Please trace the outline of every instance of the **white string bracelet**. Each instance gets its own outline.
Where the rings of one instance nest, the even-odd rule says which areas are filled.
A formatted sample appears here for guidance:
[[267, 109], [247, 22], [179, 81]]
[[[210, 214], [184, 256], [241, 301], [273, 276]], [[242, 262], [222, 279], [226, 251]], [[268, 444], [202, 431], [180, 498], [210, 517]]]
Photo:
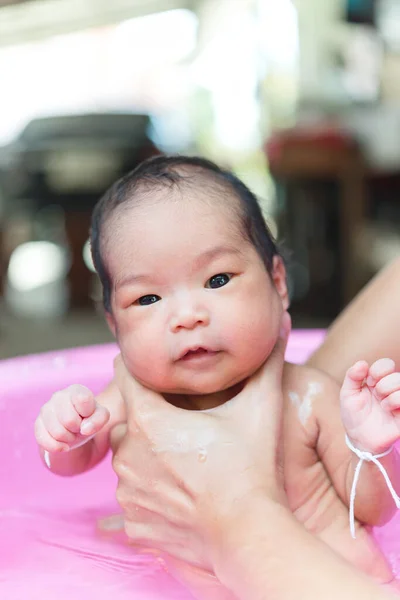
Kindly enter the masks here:
[[381, 472], [383, 476], [397, 508], [400, 509], [400, 498], [394, 489], [387, 472], [378, 459], [386, 456], [392, 452], [394, 446], [392, 446], [386, 451], [380, 454], [374, 455], [370, 452], [366, 451], [362, 451], [354, 447], [347, 435], [345, 437], [346, 443], [350, 450], [358, 456], [359, 460], [355, 470], [350, 497], [349, 515], [351, 538], [356, 539], [355, 530], [355, 523], [354, 510], [357, 484], [359, 479], [360, 472], [363, 462], [373, 462]]

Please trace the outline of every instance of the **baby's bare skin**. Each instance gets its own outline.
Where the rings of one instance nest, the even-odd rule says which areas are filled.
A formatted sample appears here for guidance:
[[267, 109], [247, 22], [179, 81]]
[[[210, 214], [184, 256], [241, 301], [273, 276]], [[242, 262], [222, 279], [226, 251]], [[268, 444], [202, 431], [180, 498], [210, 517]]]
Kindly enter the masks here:
[[[304, 526], [352, 564], [380, 583], [390, 583], [394, 577], [384, 556], [366, 527], [358, 523], [356, 541], [350, 536], [348, 507], [339, 496], [348, 497], [347, 490], [355, 459], [344, 442], [344, 432], [339, 409], [339, 385], [323, 373], [311, 368], [285, 363], [283, 377], [284, 415], [284, 432], [283, 455], [285, 488], [290, 508]], [[229, 594], [210, 574], [175, 560], [170, 565], [167, 559], [167, 565], [172, 574], [189, 587], [195, 597], [201, 599], [225, 600], [231, 598]], [[386, 494], [385, 483], [379, 488], [380, 479], [374, 471], [376, 467], [365, 465], [363, 485], [368, 490], [368, 476], [372, 475], [378, 497]], [[369, 502], [370, 513], [363, 516], [378, 521], [382, 515], [375, 511], [371, 495]], [[197, 409], [211, 408], [209, 396], [204, 407], [197, 397]], [[393, 508], [389, 498], [389, 511], [383, 514], [383, 520], [389, 518]], [[189, 408], [185, 401], [183, 408]]]
[[[390, 567], [367, 527], [357, 522], [357, 533], [355, 541], [351, 538], [349, 526], [349, 513], [347, 504], [354, 466], [357, 460], [345, 444], [345, 433], [340, 416], [338, 384], [327, 375], [313, 368], [285, 363], [283, 378], [284, 416], [284, 432], [283, 455], [285, 487], [290, 508], [307, 529], [326, 543], [351, 563], [381, 583], [390, 582], [393, 578]], [[392, 499], [388, 493], [384, 481], [376, 471], [376, 466], [364, 464], [357, 496], [360, 502], [355, 511], [357, 517], [362, 504], [364, 521], [376, 523], [388, 521], [395, 509]], [[203, 407], [198, 396], [195, 409], [207, 409], [217, 405], [208, 397]], [[395, 482], [394, 470], [397, 465], [390, 462], [384, 465]], [[113, 410], [103, 394], [99, 401], [106, 404], [112, 414]], [[112, 388], [112, 394], [114, 406], [116, 401], [116, 389]], [[174, 403], [188, 409], [187, 402]], [[363, 499], [363, 489], [368, 495], [368, 500]], [[371, 487], [377, 496], [375, 505]], [[394, 461], [390, 455], [387, 460]]]
[[[336, 471], [343, 480], [343, 490], [345, 490], [348, 467], [355, 460], [344, 442], [345, 434], [339, 412], [339, 386], [325, 374], [311, 368], [286, 363], [283, 376], [284, 408], [284, 473], [285, 487], [290, 508], [304, 526], [356, 567], [380, 583], [390, 583], [393, 579], [393, 574], [385, 557], [366, 526], [357, 523], [357, 533], [355, 541], [350, 536], [348, 506], [342, 501], [330, 477], [326, 466], [319, 453], [324, 453], [325, 461], [334, 459]], [[198, 572], [184, 565], [180, 568], [174, 563], [172, 573], [187, 585], [198, 598], [210, 597], [210, 575], [201, 576]], [[226, 591], [214, 580], [213, 585], [213, 599], [226, 600]], [[329, 428], [325, 421], [328, 414]]]
[[[345, 445], [345, 432], [340, 415], [339, 402], [340, 389], [337, 383], [324, 373], [310, 367], [285, 363], [283, 374], [284, 420], [284, 432], [283, 455], [285, 487], [289, 505], [292, 511], [308, 530], [316, 535], [350, 562], [379, 582], [386, 583], [392, 580], [393, 576], [387, 561], [368, 530], [368, 526], [363, 526], [358, 520], [356, 540], [350, 536], [348, 501], [353, 472], [358, 459]], [[382, 524], [391, 518], [396, 509], [384, 481], [374, 464], [364, 464], [362, 472], [354, 514], [368, 524]], [[399, 473], [395, 453], [385, 459], [385, 466], [394, 482]], [[216, 406], [209, 396], [203, 405], [200, 397], [196, 397], [196, 409], [201, 410]], [[188, 408], [187, 403], [182, 403], [181, 407]]]
[[[357, 522], [357, 533], [355, 541], [350, 536], [348, 501], [352, 475], [357, 459], [345, 445], [345, 431], [340, 417], [339, 400], [340, 389], [336, 382], [324, 373], [310, 367], [285, 363], [283, 374], [284, 420], [283, 458], [285, 486], [289, 505], [292, 511], [308, 530], [316, 535], [354, 565], [381, 583], [386, 583], [394, 579], [391, 570], [384, 556], [366, 527]], [[355, 511], [358, 517], [362, 506], [364, 521], [374, 524], [385, 522], [393, 515], [395, 508], [383, 478], [376, 471], [376, 466], [364, 464]], [[196, 398], [196, 409], [201, 410], [213, 407], [212, 401], [209, 396], [203, 406], [200, 398]], [[391, 456], [385, 465], [392, 477], [397, 469]], [[363, 489], [367, 492], [369, 500], [363, 499]], [[377, 501], [374, 507], [373, 486]]]
[[[283, 446], [283, 459], [285, 486], [289, 506], [298, 519], [308, 529], [350, 562], [379, 582], [386, 583], [392, 580], [392, 574], [385, 558], [366, 528], [358, 523], [356, 541], [351, 538], [349, 527], [348, 498], [356, 458], [345, 445], [344, 439], [345, 433], [339, 411], [339, 385], [325, 374], [313, 368], [285, 363], [283, 377], [284, 419]], [[110, 431], [116, 423], [126, 422], [125, 405], [114, 382], [96, 398], [97, 402], [107, 408], [110, 413], [110, 419], [106, 426], [90, 441], [84, 446], [71, 452], [52, 455], [52, 470], [67, 475], [71, 467], [65, 463], [73, 461], [80, 472], [92, 466], [105, 455], [109, 446]], [[372, 524], [384, 523], [393, 514], [394, 506], [383, 479], [374, 466], [365, 464], [363, 468], [358, 490], [355, 514], [365, 522]], [[219, 394], [217, 403], [210, 396], [206, 397], [203, 406], [201, 397], [197, 396], [195, 405], [189, 406], [188, 401], [174, 402], [184, 408], [208, 409], [224, 402]], [[396, 453], [382, 459], [396, 488]]]
[[[349, 464], [354, 460], [344, 441], [345, 433], [339, 416], [339, 387], [327, 375], [310, 368], [286, 364], [284, 375], [284, 471], [286, 492], [291, 510], [307, 528], [353, 564], [380, 582], [385, 583], [390, 581], [393, 577], [387, 561], [366, 527], [358, 523], [356, 541], [350, 537], [348, 507], [341, 498], [328, 472], [327, 463], [334, 459], [335, 464], [333, 468], [337, 474], [335, 485], [341, 478], [343, 490], [346, 490]], [[302, 423], [299, 418], [299, 408], [293, 400], [293, 390], [303, 399], [311, 383], [314, 387], [317, 391], [311, 401], [311, 412], [307, 421]], [[329, 428], [325, 418], [330, 412], [331, 417]], [[377, 483], [381, 483], [379, 477], [375, 472]], [[369, 464], [366, 469], [373, 470]], [[335, 398], [335, 387], [338, 393]]]

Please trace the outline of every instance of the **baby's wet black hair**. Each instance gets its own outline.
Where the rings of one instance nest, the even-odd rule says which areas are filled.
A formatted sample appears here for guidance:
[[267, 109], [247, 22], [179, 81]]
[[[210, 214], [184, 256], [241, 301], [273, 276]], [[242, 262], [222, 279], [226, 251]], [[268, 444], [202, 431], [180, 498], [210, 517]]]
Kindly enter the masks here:
[[93, 261], [102, 285], [104, 309], [111, 313], [112, 280], [102, 253], [103, 249], [102, 241], [107, 223], [116, 210], [123, 206], [137, 202], [150, 201], [154, 192], [165, 189], [166, 191], [183, 190], [188, 187], [200, 186], [223, 198], [233, 197], [238, 201], [241, 223], [243, 231], [260, 256], [268, 273], [271, 273], [273, 257], [279, 253], [277, 246], [266, 224], [256, 197], [244, 183], [230, 171], [222, 169], [212, 162], [204, 158], [183, 156], [166, 156], [162, 155], [150, 158], [139, 164], [136, 168], [114, 183], [97, 203], [92, 214], [91, 231], [91, 249]]

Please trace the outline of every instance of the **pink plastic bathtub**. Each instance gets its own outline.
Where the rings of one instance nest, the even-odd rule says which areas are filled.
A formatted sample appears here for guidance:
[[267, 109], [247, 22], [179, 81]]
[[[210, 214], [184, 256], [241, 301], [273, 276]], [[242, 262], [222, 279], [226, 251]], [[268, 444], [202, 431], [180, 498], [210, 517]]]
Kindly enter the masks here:
[[[0, 598], [6, 600], [143, 600], [188, 600], [192, 597], [168, 576], [157, 561], [147, 556], [137, 554], [126, 544], [97, 535], [95, 526], [97, 518], [118, 512], [114, 496], [116, 481], [108, 460], [90, 473], [74, 478], [59, 478], [46, 471], [39, 459], [33, 435], [33, 423], [41, 405], [56, 390], [73, 383], [83, 383], [95, 392], [99, 391], [112, 375], [112, 360], [118, 350], [113, 344], [24, 357], [0, 362]], [[292, 334], [288, 350], [288, 360], [302, 363], [323, 338], [323, 331], [298, 332]], [[397, 574], [400, 575], [400, 516], [377, 535]]]

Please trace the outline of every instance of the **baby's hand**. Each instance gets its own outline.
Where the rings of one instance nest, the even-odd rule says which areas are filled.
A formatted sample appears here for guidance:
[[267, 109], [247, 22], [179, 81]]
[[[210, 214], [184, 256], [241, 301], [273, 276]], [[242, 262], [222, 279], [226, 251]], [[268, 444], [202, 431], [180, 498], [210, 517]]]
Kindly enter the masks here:
[[40, 413], [35, 423], [35, 435], [38, 445], [48, 452], [66, 452], [82, 444], [103, 428], [110, 418], [110, 412], [104, 407], [97, 403], [91, 391], [83, 385], [72, 385], [67, 388], [54, 394], [50, 400], [42, 406]]
[[389, 359], [379, 359], [369, 368], [368, 363], [360, 360], [347, 371], [340, 394], [341, 416], [347, 434], [354, 446], [361, 450], [369, 451], [374, 454], [379, 454], [388, 449], [400, 437], [400, 373], [396, 372], [394, 362]]

